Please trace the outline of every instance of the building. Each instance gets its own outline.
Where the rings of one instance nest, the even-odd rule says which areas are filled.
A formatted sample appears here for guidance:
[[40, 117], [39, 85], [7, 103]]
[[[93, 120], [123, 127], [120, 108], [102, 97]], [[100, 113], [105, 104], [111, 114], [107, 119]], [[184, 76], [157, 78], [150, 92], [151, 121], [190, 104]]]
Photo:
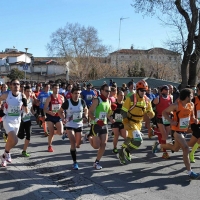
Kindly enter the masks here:
[[[162, 48], [153, 48], [146, 50], [133, 49], [133, 45], [130, 49], [123, 49], [110, 53], [109, 58], [110, 56], [110, 61], [112, 66], [117, 68], [119, 71], [122, 66], [127, 66], [127, 68], [131, 68], [137, 65], [137, 67], [141, 68], [141, 67], [145, 69], [149, 74], [150, 75], [152, 71], [152, 75], [153, 77], [153, 73], [158, 73], [159, 69], [163, 75], [163, 77], [168, 78], [167, 80], [178, 82], [180, 77], [181, 54]], [[169, 77], [164, 76], [165, 74], [165, 69], [167, 69], [167, 67], [169, 72], [168, 75]], [[170, 75], [170, 71], [174, 71], [174, 75], [173, 77], [171, 73]]]

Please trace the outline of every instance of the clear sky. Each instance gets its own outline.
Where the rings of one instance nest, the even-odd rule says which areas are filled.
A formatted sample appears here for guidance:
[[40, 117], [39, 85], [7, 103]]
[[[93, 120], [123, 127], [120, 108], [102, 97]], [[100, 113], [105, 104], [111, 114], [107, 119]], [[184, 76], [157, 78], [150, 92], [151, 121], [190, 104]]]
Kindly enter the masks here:
[[14, 46], [19, 50], [23, 52], [25, 47], [29, 48], [28, 52], [33, 54], [36, 57], [42, 57], [47, 56], [46, 45], [50, 40], [50, 35], [60, 27], [64, 27], [67, 22], [72, 23], [78, 23], [85, 26], [92, 26], [98, 30], [98, 35], [103, 44], [112, 46], [112, 51], [117, 50], [119, 38], [119, 26], [121, 17], [130, 17], [122, 21], [121, 22], [120, 48], [130, 48], [132, 43], [136, 49], [137, 48], [146, 49], [154, 47], [164, 47], [163, 43], [170, 35], [170, 30], [162, 26], [158, 19], [144, 16], [140, 13], [135, 13], [134, 9], [131, 6], [132, 0], [5, 0], [1, 0], [0, 25], [0, 51], [5, 50], [5, 48], [11, 48]]

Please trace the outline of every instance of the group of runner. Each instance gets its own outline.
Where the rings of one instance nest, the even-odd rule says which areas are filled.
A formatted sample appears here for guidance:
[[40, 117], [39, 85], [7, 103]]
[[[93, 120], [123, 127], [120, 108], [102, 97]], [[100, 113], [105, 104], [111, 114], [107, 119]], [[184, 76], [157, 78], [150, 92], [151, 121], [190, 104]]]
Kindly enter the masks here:
[[[171, 158], [167, 150], [175, 152], [182, 148], [183, 154], [183, 159], [188, 174], [191, 179], [197, 179], [200, 175], [192, 171], [190, 163], [195, 162], [194, 155], [200, 143], [200, 135], [199, 131], [200, 125], [200, 84], [197, 85], [197, 94], [191, 89], [185, 88], [180, 91], [179, 97], [173, 98], [172, 92], [173, 90], [173, 85], [165, 85], [154, 89], [154, 96], [151, 89], [143, 79], [135, 84], [133, 81], [128, 83], [128, 87], [125, 91], [124, 87], [120, 89], [114, 83], [113, 85], [103, 84], [98, 91], [94, 89], [91, 84], [87, 84], [83, 90], [78, 86], [62, 84], [61, 88], [58, 84], [54, 83], [50, 85], [49, 83], [43, 85], [39, 84], [33, 89], [30, 84], [25, 85], [21, 85], [19, 80], [15, 79], [10, 82], [10, 91], [5, 84], [1, 86], [1, 94], [0, 98], [1, 106], [0, 114], [6, 134], [6, 139], [5, 150], [1, 157], [1, 164], [4, 168], [12, 161], [10, 151], [18, 143], [18, 139], [25, 139], [22, 155], [26, 157], [31, 156], [27, 151], [31, 136], [31, 116], [35, 116], [38, 124], [43, 127], [45, 136], [48, 136], [48, 143], [47, 152], [54, 152], [53, 143], [54, 134], [65, 135], [69, 138], [70, 144], [70, 152], [73, 162], [73, 169], [79, 169], [76, 151], [87, 137], [92, 147], [98, 151], [93, 165], [95, 169], [102, 169], [100, 161], [105, 151], [106, 144], [108, 139], [108, 119], [111, 123], [112, 131], [114, 135], [113, 142], [113, 153], [116, 154], [121, 164], [126, 164], [126, 161], [131, 161], [131, 153], [140, 147], [143, 142], [143, 135], [141, 131], [143, 120], [148, 130], [148, 136], [150, 139], [153, 135], [157, 135], [158, 139], [152, 147], [152, 152], [156, 154], [159, 150], [163, 152], [162, 158], [167, 159]], [[83, 137], [83, 123], [87, 123], [90, 128], [90, 133]], [[124, 141], [120, 149], [117, 146], [119, 136], [123, 137]], [[191, 131], [192, 135], [190, 141], [185, 141], [185, 134]], [[169, 143], [166, 142], [170, 134], [173, 141]], [[189, 147], [193, 147], [191, 153]]]

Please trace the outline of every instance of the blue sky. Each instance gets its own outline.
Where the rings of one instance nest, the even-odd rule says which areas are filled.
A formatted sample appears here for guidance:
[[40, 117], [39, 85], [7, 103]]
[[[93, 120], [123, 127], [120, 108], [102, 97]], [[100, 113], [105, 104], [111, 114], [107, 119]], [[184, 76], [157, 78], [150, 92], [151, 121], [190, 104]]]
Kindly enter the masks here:
[[5, 50], [5, 48], [11, 48], [14, 46], [19, 50], [24, 51], [25, 47], [29, 48], [28, 52], [32, 53], [36, 57], [42, 57], [47, 56], [46, 45], [50, 40], [50, 35], [60, 27], [64, 27], [67, 22], [72, 23], [78, 23], [85, 26], [92, 26], [98, 30], [98, 35], [103, 44], [112, 46], [112, 51], [117, 50], [119, 38], [119, 25], [121, 17], [130, 17], [122, 21], [121, 26], [120, 48], [130, 48], [131, 44], [136, 48], [146, 49], [154, 47], [164, 47], [163, 43], [170, 35], [170, 30], [162, 26], [158, 19], [149, 17], [143, 17], [141, 13], [135, 13], [134, 9], [130, 6], [133, 0], [31, 0], [8, 0], [4, 1], [2, 0], [1, 3], [0, 22], [1, 26], [0, 37], [0, 51]]

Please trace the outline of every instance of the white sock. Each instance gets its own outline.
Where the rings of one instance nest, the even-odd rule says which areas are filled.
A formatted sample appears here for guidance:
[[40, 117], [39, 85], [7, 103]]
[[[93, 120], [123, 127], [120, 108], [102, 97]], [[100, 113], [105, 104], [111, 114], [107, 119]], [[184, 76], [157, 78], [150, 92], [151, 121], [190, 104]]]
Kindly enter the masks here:
[[192, 171], [193, 170], [189, 170], [188, 172], [187, 170], [187, 174], [190, 175]]

